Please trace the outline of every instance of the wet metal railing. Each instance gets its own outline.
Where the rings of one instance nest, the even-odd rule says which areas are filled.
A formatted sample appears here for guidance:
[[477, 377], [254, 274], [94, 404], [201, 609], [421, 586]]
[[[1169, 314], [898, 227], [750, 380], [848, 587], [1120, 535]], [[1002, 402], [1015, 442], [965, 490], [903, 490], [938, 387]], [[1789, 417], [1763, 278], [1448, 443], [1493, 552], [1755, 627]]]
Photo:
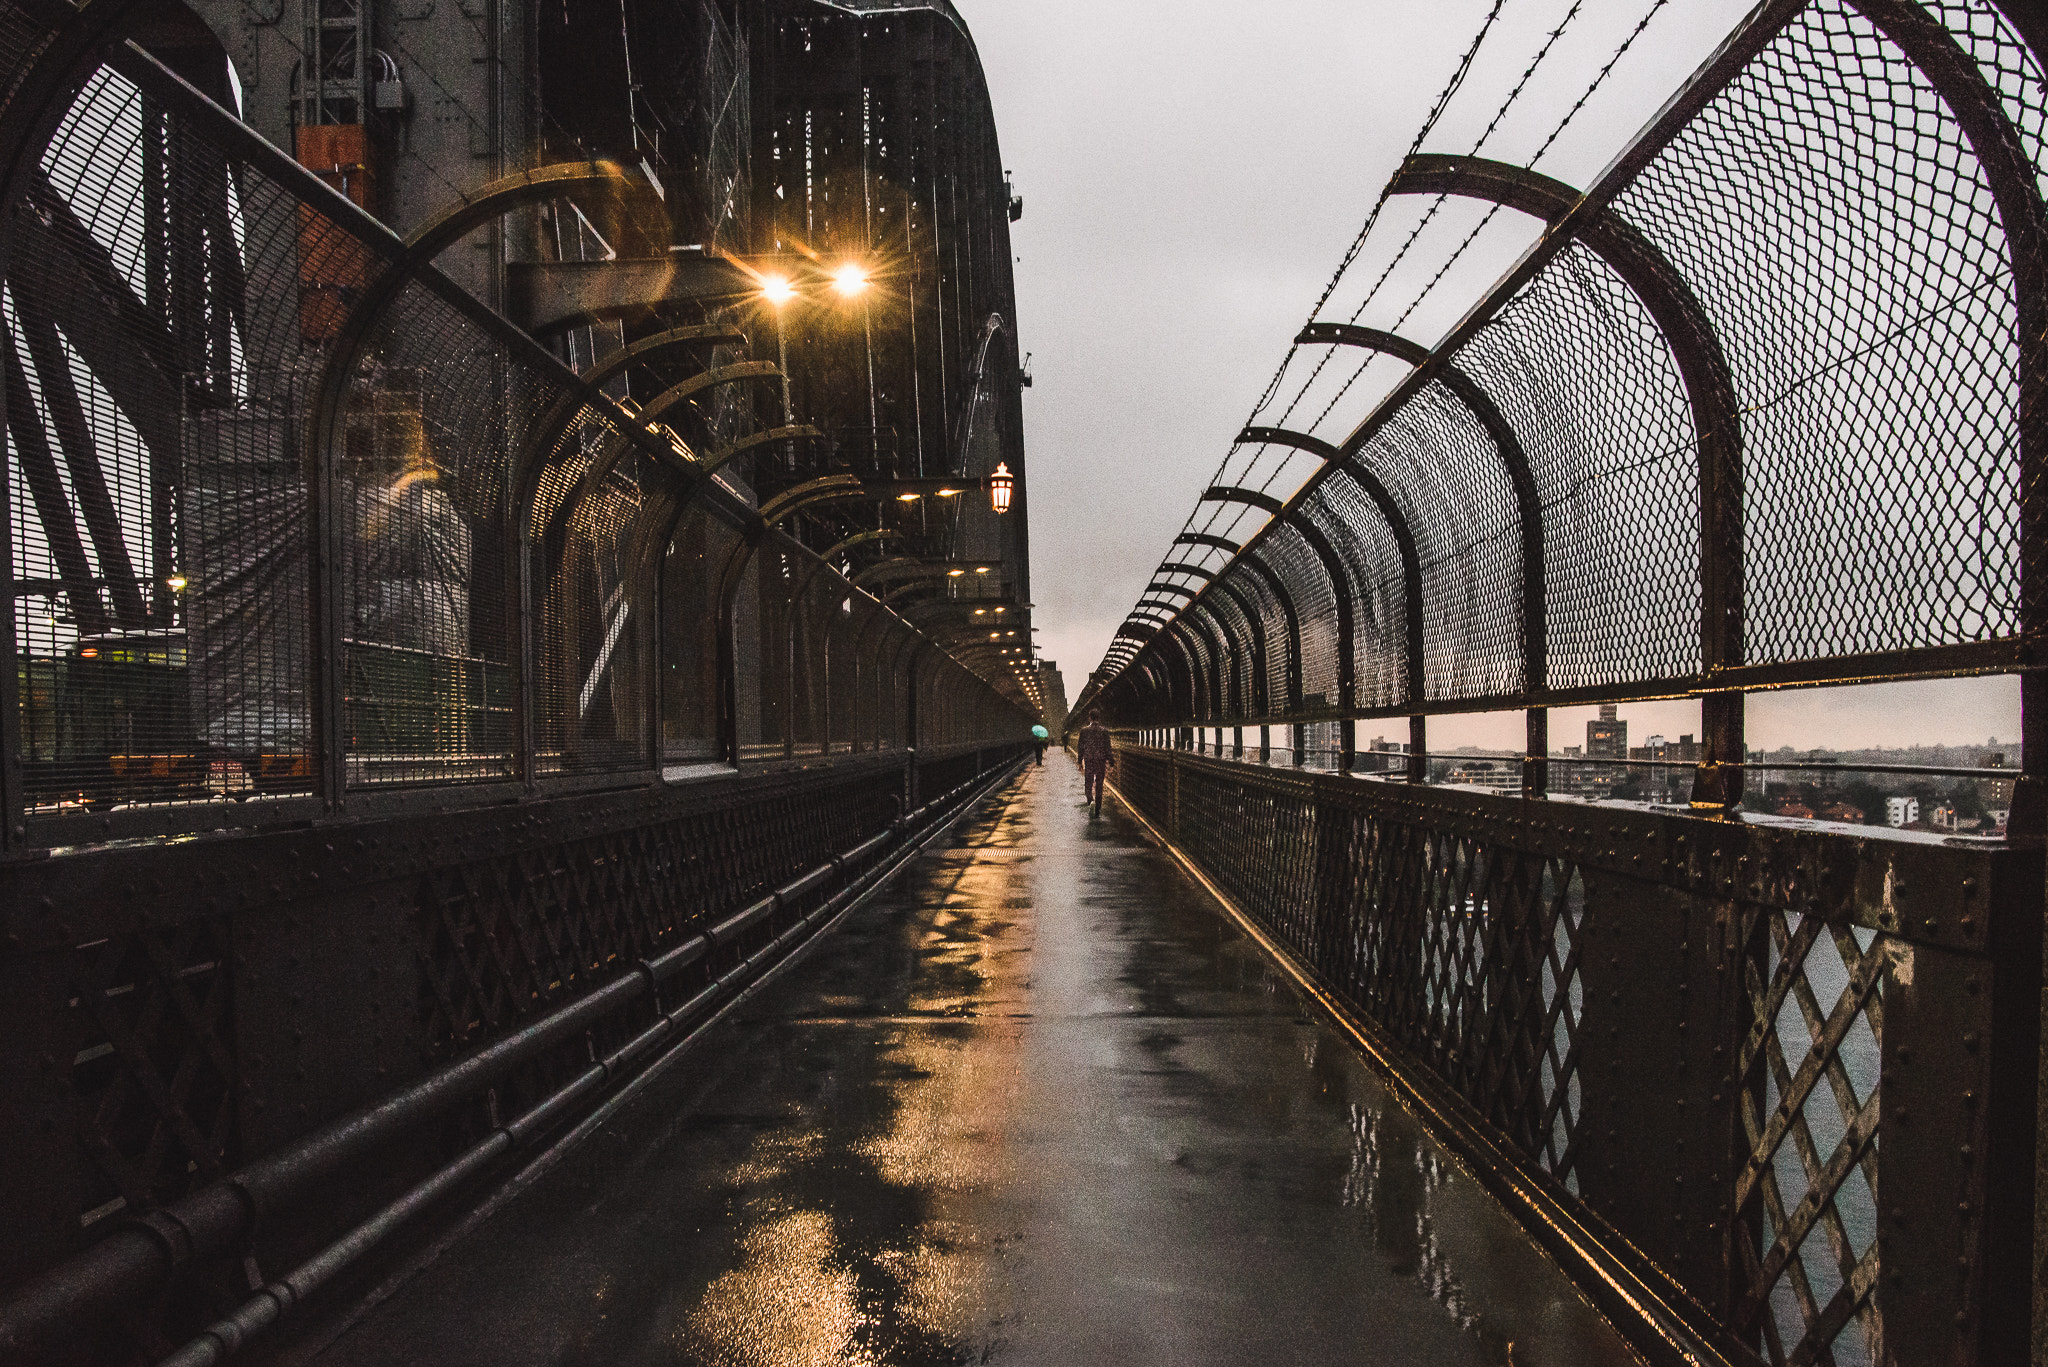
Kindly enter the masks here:
[[2028, 1332], [2043, 872], [2041, 851], [1889, 831], [1852, 838], [1795, 821], [1710, 819], [1619, 804], [1538, 803], [1457, 789], [1360, 781], [1135, 746], [1120, 749], [1114, 781], [1123, 798], [1356, 1020], [1407, 1076], [1467, 1125], [1542, 1198], [1521, 1203], [1531, 1221], [1575, 1223], [1697, 1333], [1736, 1361], [1868, 1363], [2005, 1362], [2024, 1358]]

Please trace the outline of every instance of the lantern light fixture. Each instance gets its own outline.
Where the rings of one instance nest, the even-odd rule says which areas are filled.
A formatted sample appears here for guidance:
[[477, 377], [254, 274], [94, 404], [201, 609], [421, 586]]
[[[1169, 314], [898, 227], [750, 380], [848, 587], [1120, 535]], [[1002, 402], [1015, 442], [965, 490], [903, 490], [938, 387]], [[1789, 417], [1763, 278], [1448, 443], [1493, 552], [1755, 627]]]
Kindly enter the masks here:
[[987, 482], [992, 510], [999, 515], [1009, 510], [1015, 485], [1015, 477], [1008, 471], [1006, 463], [1000, 461], [995, 470], [988, 478]]

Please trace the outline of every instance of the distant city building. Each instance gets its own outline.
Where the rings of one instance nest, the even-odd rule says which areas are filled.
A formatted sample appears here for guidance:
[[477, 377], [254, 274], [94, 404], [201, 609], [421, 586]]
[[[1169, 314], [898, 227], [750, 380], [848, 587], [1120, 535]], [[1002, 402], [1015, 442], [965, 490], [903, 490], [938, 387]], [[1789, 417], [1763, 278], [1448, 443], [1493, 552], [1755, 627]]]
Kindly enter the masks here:
[[[1630, 757], [1627, 739], [1627, 722], [1619, 719], [1616, 704], [1602, 704], [1597, 719], [1586, 722], [1585, 759], [1626, 759]], [[1618, 783], [1626, 782], [1627, 772], [1622, 766], [1572, 765], [1569, 780], [1571, 789], [1588, 798], [1606, 797]]]
[[1598, 719], [1587, 722], [1585, 754], [1589, 758], [1628, 758], [1627, 732], [1628, 723], [1618, 718], [1618, 708], [1612, 704], [1604, 704], [1600, 706]]
[[1776, 814], [1782, 817], [1801, 819], [1813, 819], [1816, 814], [1813, 809], [1796, 800], [1788, 800], [1778, 808]]
[[1522, 785], [1521, 764], [1518, 759], [1472, 759], [1458, 761], [1449, 772], [1448, 781], [1453, 784], [1465, 784], [1501, 791], [1519, 791]]
[[1919, 803], [1916, 797], [1905, 795], [1892, 795], [1887, 800], [1887, 824], [1894, 828], [1903, 828], [1917, 823], [1920, 815]]
[[[1987, 809], [2009, 809], [2013, 795], [2014, 781], [2009, 778], [1978, 779], [1977, 785], [1982, 805]], [[2000, 751], [1983, 756], [1981, 766], [1988, 768], [2006, 768], [2006, 755]]]
[[1824, 807], [1820, 814], [1823, 819], [1852, 824], [1862, 824], [1867, 814], [1860, 808], [1848, 803], [1836, 803]]
[[1405, 758], [1397, 761], [1394, 756], [1405, 757], [1411, 746], [1406, 742], [1388, 741], [1382, 737], [1374, 736], [1366, 748], [1366, 754], [1382, 756], [1380, 758], [1358, 764], [1355, 771], [1367, 773], [1405, 770]]
[[1658, 734], [1646, 738], [1644, 746], [1629, 748], [1628, 757], [1637, 760], [1668, 763], [1673, 767], [1638, 770], [1637, 774], [1650, 800], [1664, 802], [1687, 799], [1690, 794], [1693, 771], [1699, 760], [1699, 747], [1693, 734], [1683, 734], [1674, 742]]

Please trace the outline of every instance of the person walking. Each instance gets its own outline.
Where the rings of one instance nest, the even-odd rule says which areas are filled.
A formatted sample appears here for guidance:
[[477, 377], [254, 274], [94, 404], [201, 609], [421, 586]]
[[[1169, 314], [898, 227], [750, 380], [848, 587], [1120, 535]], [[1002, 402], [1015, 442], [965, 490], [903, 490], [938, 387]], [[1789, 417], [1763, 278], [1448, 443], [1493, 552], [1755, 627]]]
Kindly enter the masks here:
[[1044, 755], [1049, 741], [1049, 731], [1042, 725], [1034, 725], [1031, 730], [1036, 750], [1036, 764], [1042, 767]]
[[1106, 771], [1115, 764], [1110, 731], [1101, 724], [1099, 711], [1091, 710], [1086, 724], [1079, 733], [1078, 752], [1084, 774], [1084, 793], [1086, 800], [1093, 804], [1093, 815], [1099, 817]]

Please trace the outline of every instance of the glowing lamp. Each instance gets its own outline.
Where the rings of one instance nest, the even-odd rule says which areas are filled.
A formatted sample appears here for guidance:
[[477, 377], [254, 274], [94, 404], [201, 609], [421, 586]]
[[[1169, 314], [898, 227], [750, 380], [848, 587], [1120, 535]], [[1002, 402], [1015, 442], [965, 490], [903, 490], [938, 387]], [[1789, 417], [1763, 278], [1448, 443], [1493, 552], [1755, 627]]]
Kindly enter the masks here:
[[864, 268], [854, 263], [843, 264], [833, 275], [833, 284], [836, 291], [845, 297], [852, 298], [864, 292], [869, 284], [869, 278]]
[[761, 295], [769, 304], [779, 307], [795, 296], [795, 287], [788, 278], [777, 275], [769, 275], [761, 278]]
[[991, 507], [996, 514], [1006, 513], [1010, 506], [1016, 478], [1008, 471], [1006, 463], [999, 463], [996, 469], [987, 479]]
[[188, 584], [187, 577], [181, 574], [172, 574], [166, 581], [169, 588], [174, 592], [183, 592]]

